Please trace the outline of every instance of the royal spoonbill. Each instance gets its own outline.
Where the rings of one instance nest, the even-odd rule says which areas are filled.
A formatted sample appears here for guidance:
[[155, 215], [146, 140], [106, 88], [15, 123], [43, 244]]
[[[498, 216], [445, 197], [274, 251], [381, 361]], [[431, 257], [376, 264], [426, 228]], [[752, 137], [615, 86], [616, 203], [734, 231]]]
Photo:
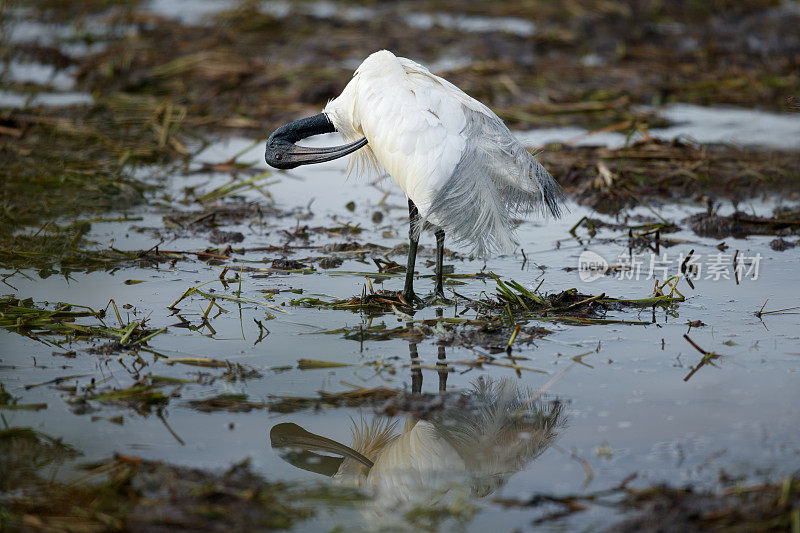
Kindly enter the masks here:
[[[271, 445], [295, 466], [330, 477], [344, 486], [359, 487], [371, 493], [373, 499], [363, 508], [367, 519], [385, 527], [387, 519], [401, 517], [411, 510], [422, 508], [440, 508], [460, 501], [487, 496], [503, 486], [511, 475], [523, 469], [553, 444], [564, 425], [563, 403], [540, 401], [536, 392], [520, 388], [512, 379], [495, 380], [478, 378], [467, 393], [468, 405], [458, 404], [428, 415], [423, 420], [413, 416], [407, 417], [398, 433], [397, 422], [376, 418], [370, 422], [353, 420], [351, 447], [309, 432], [294, 423], [280, 423], [270, 430]], [[312, 452], [319, 451], [341, 456], [337, 458]]]
[[[427, 222], [436, 227], [435, 299], [444, 299], [442, 268], [445, 233], [471, 247], [477, 256], [484, 257], [494, 252], [511, 252], [515, 244], [512, 219], [534, 211], [560, 217], [564, 195], [559, 185], [537, 159], [524, 148], [494, 112], [447, 81], [415, 62], [383, 50], [372, 54], [364, 60], [340, 95], [329, 102], [320, 114], [286, 124], [273, 132], [267, 141], [265, 159], [268, 164], [279, 169], [289, 169], [302, 165], [328, 161], [353, 153], [349, 167], [388, 173], [407, 195], [410, 220], [410, 243], [403, 297], [411, 306], [420, 301], [413, 291], [413, 278], [420, 231]], [[338, 131], [349, 144], [327, 148], [312, 148], [295, 145], [301, 138]]]

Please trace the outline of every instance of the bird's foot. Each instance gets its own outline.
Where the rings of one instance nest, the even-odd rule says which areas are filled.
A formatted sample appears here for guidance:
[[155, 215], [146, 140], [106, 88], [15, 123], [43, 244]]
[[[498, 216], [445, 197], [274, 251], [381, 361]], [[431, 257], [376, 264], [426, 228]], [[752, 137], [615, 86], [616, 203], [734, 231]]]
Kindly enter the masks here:
[[399, 301], [404, 305], [409, 308], [420, 308], [425, 306], [425, 301], [419, 297], [412, 291], [405, 291], [402, 293], [398, 293]]
[[444, 291], [440, 289], [433, 292], [427, 296], [424, 300], [426, 305], [430, 306], [435, 305], [450, 305], [454, 302], [445, 296]]

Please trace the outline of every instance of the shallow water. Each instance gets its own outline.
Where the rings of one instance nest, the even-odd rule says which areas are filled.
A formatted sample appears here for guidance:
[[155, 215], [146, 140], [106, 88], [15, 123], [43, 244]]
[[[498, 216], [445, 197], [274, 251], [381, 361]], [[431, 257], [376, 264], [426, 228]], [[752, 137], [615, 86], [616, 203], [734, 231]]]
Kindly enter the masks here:
[[[442, 13], [414, 13], [406, 15], [398, 19], [413, 28], [427, 30], [436, 26], [447, 29], [477, 33], [504, 32], [524, 37], [535, 35], [537, 29], [535, 24], [529, 20], [517, 17], [497, 17]], [[267, 0], [257, 4], [259, 11], [277, 18], [285, 18], [292, 15], [308, 15], [316, 18], [329, 19], [333, 18], [350, 22], [362, 22], [372, 20], [384, 13], [392, 11], [374, 5], [366, 6], [350, 5], [339, 2], [324, 0], [316, 0], [296, 5], [290, 2], [281, 0]], [[148, 5], [148, 10], [180, 21], [185, 24], [196, 24], [207, 22], [211, 16], [235, 6], [228, 0], [205, 0], [189, 2], [184, 0], [174, 1], [152, 0]]]
[[[679, 243], [662, 250], [671, 276], [691, 249], [704, 269], [693, 290], [681, 281], [686, 300], [673, 309], [616, 310], [607, 317], [649, 323], [577, 326], [548, 321], [539, 324], [553, 332], [529, 344], [517, 342], [513, 353], [522, 366], [543, 371], [457, 366], [445, 379], [448, 391], [467, 391], [481, 379], [507, 379], [527, 397], [557, 376], [537, 405], [545, 410], [555, 399], [563, 403], [559, 426], [535, 459], [522, 460], [481, 477], [470, 466], [443, 461], [447, 453], [410, 473], [408, 464], [384, 477], [374, 501], [359, 507], [343, 506], [301, 525], [303, 530], [329, 530], [333, 523], [378, 528], [403, 518], [408, 507], [434, 501], [476, 532], [502, 522], [504, 529], [529, 528], [532, 520], [554, 509], [506, 509], [494, 499], [526, 499], [536, 494], [559, 495], [582, 494], [615, 486], [635, 472], [634, 486], [664, 482], [714, 487], [722, 469], [731, 477], [750, 480], [794, 470], [800, 454], [797, 413], [800, 342], [796, 314], [754, 315], [768, 299], [766, 310], [797, 306], [797, 251], [773, 252], [764, 236], [725, 240], [729, 248], [721, 253], [718, 240], [702, 238], [685, 229], [667, 236]], [[68, 375], [77, 377], [62, 384], [101, 382], [123, 389], [145, 374], [183, 378], [222, 372], [152, 359], [137, 374], [123, 355], [92, 355], [82, 345], [76, 358], [53, 356], [64, 351], [6, 331], [0, 332], [0, 361], [5, 388], [22, 403], [48, 403], [43, 411], [3, 411], [8, 426], [29, 426], [77, 447], [83, 455], [58, 473], [68, 478], [77, 465], [119, 453], [220, 470], [247, 457], [268, 479], [312, 483], [325, 477], [289, 464], [270, 444], [269, 431], [279, 423], [294, 423], [313, 433], [351, 445], [351, 419], [374, 417], [372, 409], [341, 408], [303, 409], [286, 415], [267, 411], [201, 413], [187, 403], [222, 393], [246, 393], [251, 401], [382, 386], [437, 394], [443, 377], [435, 368], [440, 352], [435, 337], [413, 344], [402, 338], [357, 341], [323, 331], [371, 325], [402, 326], [408, 318], [398, 313], [369, 320], [358, 313], [293, 306], [294, 292], [280, 292], [269, 301], [285, 313], [258, 306], [221, 302], [228, 312], [209, 319], [214, 330], [176, 327], [183, 319], [199, 327], [208, 302], [194, 297], [180, 303], [177, 314], [167, 307], [189, 287], [210, 281], [208, 288], [225, 291], [218, 278], [223, 267], [196, 261], [178, 261], [173, 267], [133, 268], [41, 278], [34, 272], [21, 272], [7, 279], [15, 294], [42, 302], [60, 301], [103, 309], [111, 298], [155, 327], [170, 327], [148, 343], [154, 350], [169, 357], [209, 357], [255, 367], [263, 376], [235, 382], [221, 380], [177, 386], [162, 419], [113, 405], [97, 405], [96, 413], [74, 414], [67, 393], [41, 383]], [[343, 161], [271, 175], [265, 189], [280, 209], [294, 213], [219, 228], [243, 233], [245, 250], [283, 243], [296, 227], [360, 226], [362, 233], [352, 238], [313, 233], [309, 242], [291, 241], [290, 245], [320, 245], [349, 241], [394, 246], [405, 241], [407, 215], [404, 198], [397, 188], [346, 178]], [[570, 213], [559, 221], [526, 220], [519, 227], [520, 251], [487, 261], [449, 260], [458, 274], [488, 271], [547, 293], [575, 287], [584, 293], [636, 298], [649, 297], [655, 281], [648, 271], [651, 254], [642, 254], [643, 268], [638, 280], [609, 275], [584, 283], [576, 270], [580, 254], [588, 249], [617, 265], [628, 252], [627, 232], [601, 228], [590, 238], [582, 225], [573, 238], [568, 231], [583, 217], [597, 214], [573, 203]], [[124, 213], [135, 221], [93, 222], [90, 239], [121, 249], [148, 249], [159, 243], [162, 250], [201, 250], [209, 244], [205, 233], [164, 230], [162, 218], [175, 205], [158, 198], [181, 199], [187, 186], [200, 194], [230, 181], [227, 173], [197, 171], [202, 163], [219, 163], [248, 148], [253, 140], [233, 138], [213, 145], [198, 156], [187, 173], [170, 176], [149, 204]], [[242, 272], [241, 295], [262, 300], [267, 289], [302, 290], [302, 295], [344, 299], [362, 293], [367, 274], [376, 288], [400, 290], [402, 278], [380, 278], [374, 264], [342, 255], [340, 268], [292, 274]], [[550, 525], [555, 528], [597, 527], [613, 523], [615, 513], [599, 505]], [[232, 256], [231, 273], [238, 266], [268, 267], [275, 254], [256, 250]], [[493, 280], [463, 279], [456, 292], [471, 299], [496, 290]], [[677, 222], [705, 206], [671, 204], [656, 207], [659, 216]], [[730, 265], [736, 249], [741, 257], [758, 258], [758, 270], [735, 280]], [[685, 380], [702, 357], [683, 337], [687, 332], [698, 345], [723, 356]], [[484, 348], [446, 347], [447, 361], [473, 359]], [[428, 275], [432, 236], [426, 233], [417, 266], [420, 275]], [[432, 446], [440, 429], [462, 423], [446, 412], [421, 445]], [[429, 478], [423, 500], [400, 498], [423, 474]], [[779, 198], [739, 205], [757, 215], [770, 215]], [[300, 358], [345, 363], [347, 367], [299, 370]], [[264, 168], [261, 143], [238, 158]], [[258, 191], [244, 190], [240, 201], [270, 204]], [[301, 261], [320, 252], [299, 247], [287, 256]], [[425, 295], [432, 287], [431, 278], [418, 278], [417, 292]], [[417, 312], [415, 319], [436, 318], [436, 307]], [[653, 218], [651, 210], [643, 206], [626, 214]], [[707, 279], [713, 262], [723, 266], [718, 279]], [[423, 369], [412, 368], [412, 351], [417, 350]], [[261, 342], [256, 318], [270, 331]], [[456, 316], [453, 306], [445, 306], [443, 316]], [[375, 211], [384, 214], [381, 222], [372, 221]], [[108, 421], [122, 415], [123, 425]], [[503, 447], [485, 452], [503, 454]]]
[[0, 108], [8, 108], [21, 109], [30, 106], [40, 106], [51, 107], [81, 105], [88, 105], [92, 103], [93, 99], [91, 95], [85, 93], [75, 92], [45, 92], [32, 95], [28, 95], [16, 93], [10, 91], [0, 90]]
[[[726, 106], [712, 107], [684, 104], [672, 104], [659, 108], [642, 108], [671, 123], [668, 127], [650, 129], [647, 134], [657, 139], [670, 141], [676, 139], [703, 144], [726, 144], [749, 147], [758, 147], [779, 150], [800, 150], [800, 121], [796, 115], [789, 113], [776, 113]], [[578, 127], [561, 127], [557, 128], [536, 129], [518, 133], [520, 140], [530, 146], [540, 146], [551, 143], [567, 143], [572, 145], [603, 146], [617, 148], [642, 139], [643, 135], [638, 132], [629, 137], [620, 133], [603, 131], [597, 133]]]

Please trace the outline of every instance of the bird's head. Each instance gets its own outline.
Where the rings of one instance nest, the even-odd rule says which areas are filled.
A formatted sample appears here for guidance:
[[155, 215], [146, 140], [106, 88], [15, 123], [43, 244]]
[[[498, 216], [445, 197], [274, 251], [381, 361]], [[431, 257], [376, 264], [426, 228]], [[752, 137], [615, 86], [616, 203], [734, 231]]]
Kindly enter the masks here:
[[368, 142], [366, 138], [344, 145], [332, 147], [315, 148], [295, 145], [295, 143], [310, 136], [335, 132], [335, 127], [323, 112], [314, 116], [288, 123], [274, 131], [266, 142], [265, 160], [270, 166], [280, 169], [290, 169], [302, 165], [330, 161], [345, 156], [365, 146]]

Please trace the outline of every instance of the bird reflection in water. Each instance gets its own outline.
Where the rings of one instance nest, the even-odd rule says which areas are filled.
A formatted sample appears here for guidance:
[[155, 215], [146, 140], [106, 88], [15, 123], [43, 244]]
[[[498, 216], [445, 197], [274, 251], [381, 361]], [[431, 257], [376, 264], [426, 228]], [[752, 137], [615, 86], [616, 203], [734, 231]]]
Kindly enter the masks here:
[[[272, 447], [279, 450], [283, 458], [300, 468], [329, 476], [342, 485], [361, 488], [372, 496], [365, 512], [369, 518], [385, 520], [391, 515], [401, 516], [409, 511], [424, 508], [451, 508], [471, 499], [487, 496], [502, 487], [511, 475], [523, 469], [553, 444], [564, 424], [563, 403], [542, 398], [539, 392], [520, 387], [516, 380], [479, 377], [459, 399], [450, 397], [432, 412], [410, 414], [402, 421], [380, 417], [352, 422], [352, 442], [349, 446], [307, 431], [296, 424], [284, 423], [274, 426], [270, 433]], [[423, 376], [416, 344], [410, 344], [412, 392], [421, 392]], [[444, 347], [440, 345], [437, 364], [440, 391], [446, 390], [447, 370]], [[322, 455], [315, 451], [338, 456]]]

